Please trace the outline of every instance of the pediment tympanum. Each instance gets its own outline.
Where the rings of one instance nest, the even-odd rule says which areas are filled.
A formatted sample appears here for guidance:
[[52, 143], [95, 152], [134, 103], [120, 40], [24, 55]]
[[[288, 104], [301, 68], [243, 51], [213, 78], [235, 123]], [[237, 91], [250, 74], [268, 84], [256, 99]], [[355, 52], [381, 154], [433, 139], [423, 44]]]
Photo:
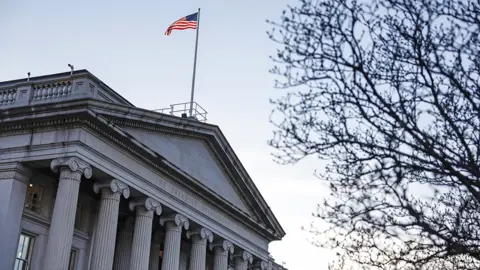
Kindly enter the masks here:
[[206, 145], [201, 139], [184, 137], [137, 129], [124, 127], [122, 129], [149, 148], [158, 153], [180, 169], [223, 198], [244, 212], [250, 214], [248, 208], [241, 198], [231, 181]]

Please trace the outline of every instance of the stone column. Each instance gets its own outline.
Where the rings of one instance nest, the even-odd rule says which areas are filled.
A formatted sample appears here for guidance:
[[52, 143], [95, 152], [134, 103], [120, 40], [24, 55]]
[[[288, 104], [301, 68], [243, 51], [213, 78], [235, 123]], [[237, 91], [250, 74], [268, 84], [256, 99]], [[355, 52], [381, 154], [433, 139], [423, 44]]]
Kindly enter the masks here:
[[80, 159], [75, 157], [54, 159], [51, 163], [51, 169], [55, 172], [60, 171], [60, 176], [51, 224], [49, 231], [46, 252], [43, 269], [56, 270], [63, 270], [68, 268], [68, 263], [72, 242], [74, 227], [74, 223], [80, 183], [83, 174], [88, 180], [92, 175], [92, 169], [87, 163]]
[[124, 222], [120, 231], [118, 235], [118, 242], [116, 243], [114, 260], [113, 269], [116, 270], [130, 270], [130, 259], [133, 236], [134, 222], [134, 217], [127, 217]]
[[271, 256], [270, 258], [267, 265], [267, 270], [272, 270], [273, 268], [273, 262]]
[[234, 254], [235, 262], [235, 270], [247, 270], [250, 263], [251, 264], [252, 263], [253, 259], [252, 255], [248, 252], [246, 251], [244, 251], [235, 255]]
[[226, 240], [221, 241], [210, 244], [210, 248], [214, 253], [214, 257], [213, 270], [226, 270], [228, 267], [228, 256], [229, 254], [233, 254], [234, 250], [234, 246], [233, 245], [230, 241]]
[[20, 163], [16, 163], [0, 164], [0, 237], [1, 241], [0, 250], [0, 269], [13, 269], [15, 261], [18, 244], [21, 225], [21, 219], [25, 203], [27, 188], [31, 174], [30, 170]]
[[192, 240], [191, 252], [190, 257], [190, 263], [189, 270], [205, 270], [206, 264], [206, 254], [207, 242], [210, 243], [213, 241], [213, 234], [210, 230], [203, 228], [197, 228], [197, 229], [190, 231], [186, 233], [187, 238]]
[[267, 270], [268, 265], [267, 262], [263, 261], [255, 261], [254, 263], [253, 270]]
[[130, 261], [130, 270], [148, 270], [152, 231], [153, 219], [154, 214], [160, 215], [162, 210], [160, 203], [150, 198], [143, 198], [139, 200], [130, 202], [129, 206], [130, 210], [136, 211], [136, 216]]
[[117, 179], [107, 181], [98, 183], [94, 183], [93, 188], [95, 193], [101, 193], [101, 199], [95, 234], [92, 258], [91, 268], [101, 270], [110, 270], [113, 266], [114, 255], [118, 218], [119, 206], [121, 194], [126, 198], [129, 198], [130, 191], [127, 185]]
[[178, 214], [172, 214], [160, 218], [160, 224], [166, 227], [166, 234], [164, 242], [164, 248], [162, 264], [161, 270], [171, 270], [179, 268], [180, 250], [181, 244], [181, 238], [182, 228], [188, 231], [189, 225], [189, 221], [185, 216]]
[[160, 265], [159, 264], [160, 260], [159, 259], [161, 247], [161, 241], [164, 237], [165, 234], [164, 231], [158, 230], [153, 234], [151, 244], [149, 262], [149, 270], [158, 270]]

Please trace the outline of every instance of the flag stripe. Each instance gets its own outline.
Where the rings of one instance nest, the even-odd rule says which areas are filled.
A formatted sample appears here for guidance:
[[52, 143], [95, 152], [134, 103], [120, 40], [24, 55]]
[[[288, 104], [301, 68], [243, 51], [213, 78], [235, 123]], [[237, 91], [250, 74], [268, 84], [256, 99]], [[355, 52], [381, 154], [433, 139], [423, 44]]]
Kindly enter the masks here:
[[169, 27], [169, 28], [176, 27], [191, 26], [196, 26], [196, 22], [195, 24], [189, 24], [191, 23], [187, 24], [176, 24]]
[[173, 30], [179, 30], [192, 29], [196, 29], [196, 26], [186, 26], [184, 27], [174, 27], [169, 29], [170, 31]]
[[171, 25], [195, 25], [198, 23], [196, 22], [186, 22], [180, 21], [182, 22], [178, 22]]
[[170, 35], [172, 31], [173, 30], [177, 30], [196, 29], [197, 27], [197, 21], [198, 15], [199, 14], [196, 13], [189, 15], [182, 18], [176, 21], [170, 25], [165, 33], [165, 35]]

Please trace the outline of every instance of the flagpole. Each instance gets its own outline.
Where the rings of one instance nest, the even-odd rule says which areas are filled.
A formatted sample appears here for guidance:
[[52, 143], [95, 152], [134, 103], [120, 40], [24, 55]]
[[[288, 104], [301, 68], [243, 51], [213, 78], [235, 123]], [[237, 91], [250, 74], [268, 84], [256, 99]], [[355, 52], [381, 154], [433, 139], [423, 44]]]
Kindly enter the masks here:
[[197, 57], [198, 43], [200, 19], [200, 8], [198, 9], [197, 18], [196, 37], [195, 49], [194, 60], [193, 68], [192, 85], [191, 94], [190, 105], [189, 114], [191, 118], [193, 116], [193, 112], [194, 92], [195, 83], [196, 67]]

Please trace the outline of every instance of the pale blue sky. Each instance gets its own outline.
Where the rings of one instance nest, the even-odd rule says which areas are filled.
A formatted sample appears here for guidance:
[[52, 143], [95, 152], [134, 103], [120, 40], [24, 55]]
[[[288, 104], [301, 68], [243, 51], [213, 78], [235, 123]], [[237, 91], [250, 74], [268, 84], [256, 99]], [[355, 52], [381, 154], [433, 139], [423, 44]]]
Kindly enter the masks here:
[[270, 249], [277, 262], [285, 262], [290, 270], [325, 269], [332, 255], [310, 245], [306, 239], [310, 236], [299, 229], [312, 221], [311, 214], [325, 193], [312, 171], [321, 165], [313, 160], [294, 166], [283, 166], [273, 163], [270, 153], [274, 150], [266, 145], [271, 136], [273, 127], [267, 120], [273, 107], [269, 103], [269, 98], [281, 95], [281, 90], [273, 89], [273, 76], [267, 72], [273, 65], [268, 56], [275, 53], [275, 45], [267, 37], [265, 32], [271, 28], [264, 20], [280, 18], [281, 12], [289, 4], [296, 4], [296, 0], [232, 1], [194, 0], [174, 1], [61, 1], [53, 0], [0, 1], [0, 81], [22, 78], [29, 72], [34, 76], [68, 71], [67, 63], [71, 63], [78, 69], [87, 69], [138, 107], [154, 109], [189, 100], [195, 36], [194, 30], [175, 31], [168, 37], [163, 34], [170, 24], [181, 17], [195, 12], [199, 6], [202, 10], [195, 100], [208, 111], [208, 122], [219, 125], [287, 233], [283, 241], [272, 243]]

